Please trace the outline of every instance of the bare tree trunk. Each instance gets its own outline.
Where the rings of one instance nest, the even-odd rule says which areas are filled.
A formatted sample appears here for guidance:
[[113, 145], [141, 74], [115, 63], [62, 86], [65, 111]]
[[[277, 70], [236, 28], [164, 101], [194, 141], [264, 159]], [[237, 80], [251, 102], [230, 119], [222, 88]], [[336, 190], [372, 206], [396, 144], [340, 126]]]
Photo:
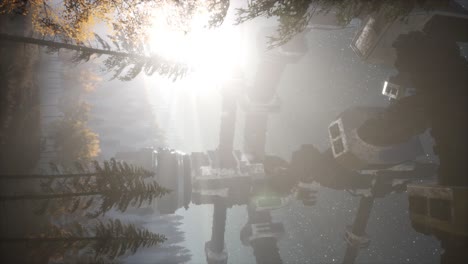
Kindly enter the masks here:
[[49, 47], [59, 49], [65, 49], [72, 50], [89, 53], [108, 55], [123, 57], [127, 57], [137, 59], [147, 59], [149, 57], [133, 53], [122, 52], [113, 50], [99, 49], [85, 46], [81, 45], [71, 44], [54, 41], [39, 39], [31, 37], [18, 36], [2, 33], [0, 33], [0, 41], [17, 42], [27, 44], [31, 44], [41, 46]]
[[55, 174], [50, 175], [44, 174], [0, 174], [0, 180], [3, 179], [13, 180], [34, 179], [43, 179], [62, 178], [66, 178], [85, 177], [98, 176], [98, 173], [75, 173], [73, 174], [61, 174], [53, 175]]
[[37, 194], [15, 195], [1, 195], [0, 197], [0, 201], [9, 201], [28, 200], [40, 200], [55, 199], [66, 198], [77, 197], [86, 196], [101, 195], [105, 194], [102, 192], [82, 192], [78, 193], [71, 193], [49, 194]]

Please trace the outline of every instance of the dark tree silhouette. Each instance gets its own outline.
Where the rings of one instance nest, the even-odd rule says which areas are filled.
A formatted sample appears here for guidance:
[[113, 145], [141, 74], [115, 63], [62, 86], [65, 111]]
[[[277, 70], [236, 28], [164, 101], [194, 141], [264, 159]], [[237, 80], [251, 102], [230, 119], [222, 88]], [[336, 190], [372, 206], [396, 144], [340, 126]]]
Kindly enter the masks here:
[[111, 174], [125, 176], [130, 178], [141, 177], [147, 177], [154, 176], [155, 173], [146, 170], [140, 167], [129, 164], [125, 162], [116, 161], [113, 157], [110, 161], [103, 161], [103, 167], [97, 162], [93, 162], [94, 171], [90, 171], [90, 169], [85, 165], [76, 161], [75, 165], [74, 172], [66, 173], [62, 173], [62, 170], [54, 163], [50, 163], [50, 167], [53, 174], [0, 174], [0, 180], [4, 180], [9, 179], [9, 180], [32, 179], [50, 179], [68, 178], [91, 177], [95, 176], [96, 177], [106, 176], [107, 174]]
[[247, 8], [241, 8], [237, 10], [237, 24], [251, 20], [258, 17], [275, 17], [279, 20], [279, 25], [275, 36], [271, 36], [269, 40], [269, 46], [274, 47], [281, 46], [290, 40], [298, 33], [304, 31], [312, 17], [317, 14], [326, 14], [332, 11], [335, 13], [338, 24], [345, 26], [354, 18], [364, 17], [370, 14], [377, 13], [386, 17], [389, 21], [406, 17], [414, 8], [423, 8], [427, 10], [434, 8], [445, 7], [449, 5], [449, 0], [434, 1], [428, 0], [300, 0], [296, 1], [290, 0], [286, 1], [278, 0], [269, 0], [265, 1], [249, 1]]
[[[280, 23], [276, 35], [271, 37], [269, 42], [271, 47], [279, 46], [289, 41], [292, 37], [306, 28], [313, 15], [334, 11], [338, 23], [345, 25], [355, 18], [379, 12], [390, 20], [404, 17], [415, 8], [424, 8], [428, 9], [448, 6], [450, 0], [316, 0], [265, 0], [248, 1], [247, 7], [237, 9], [236, 23], [239, 24], [260, 17], [276, 17]], [[43, 31], [49, 35], [60, 35], [69, 38], [83, 41], [86, 29], [86, 22], [91, 16], [111, 25], [115, 31], [120, 32], [131, 40], [139, 39], [146, 34], [151, 23], [147, 18], [149, 14], [146, 10], [137, 9], [139, 4], [148, 5], [152, 8], [161, 8], [158, 2], [133, 0], [129, 1], [118, 0], [113, 5], [105, 1], [64, 1], [64, 11], [57, 16], [69, 21], [70, 26], [65, 26], [62, 21], [50, 17], [47, 12], [39, 12], [35, 24], [37, 29]], [[207, 22], [209, 27], [217, 27], [223, 24], [230, 6], [230, 0], [210, 0], [203, 3], [192, 0], [188, 1], [171, 1], [167, 2], [175, 12], [169, 20], [176, 20], [175, 24], [179, 25], [180, 30], [187, 31], [191, 29], [189, 25], [194, 13], [200, 8], [206, 8], [210, 15]], [[21, 10], [16, 13], [25, 13], [29, 11], [28, 5], [19, 4], [26, 1], [6, 1], [6, 12], [14, 13], [15, 8]], [[113, 22], [107, 15], [110, 11], [116, 13]], [[44, 3], [44, 9], [50, 8], [44, 0], [37, 3]]]
[[[68, 212], [74, 212], [79, 209], [84, 210], [89, 208], [93, 205], [100, 202], [99, 209], [93, 213], [87, 215], [96, 217], [105, 213], [114, 207], [123, 212], [130, 206], [140, 207], [144, 203], [151, 203], [154, 199], [159, 198], [171, 191], [161, 186], [156, 181], [144, 181], [147, 176], [153, 175], [153, 173], [117, 162], [113, 160], [110, 162], [104, 162], [104, 167], [101, 167], [98, 162], [94, 162], [95, 171], [91, 173], [82, 170], [77, 174], [64, 174], [50, 175], [49, 178], [41, 183], [42, 193], [25, 194], [5, 195], [0, 195], [0, 201], [14, 201], [25, 200], [42, 201], [42, 205], [37, 211], [38, 214], [43, 214], [48, 210], [51, 201], [60, 201], [63, 207], [67, 208]], [[24, 179], [43, 179], [43, 175], [20, 175]], [[4, 178], [12, 179], [13, 175], [4, 175]]]
[[39, 254], [49, 258], [55, 255], [63, 255], [68, 251], [79, 251], [85, 249], [92, 250], [96, 260], [100, 257], [104, 257], [111, 260], [128, 253], [135, 254], [140, 247], [151, 247], [162, 243], [168, 239], [163, 235], [153, 233], [145, 229], [135, 227], [133, 224], [124, 224], [117, 220], [111, 220], [106, 223], [98, 221], [94, 228], [86, 228], [77, 222], [73, 223], [72, 228], [66, 229], [55, 226], [51, 228], [44, 234], [38, 236], [20, 237], [4, 237], [0, 238], [0, 244], [24, 243]]
[[185, 75], [187, 68], [186, 66], [169, 61], [157, 55], [149, 55], [142, 52], [144, 50], [141, 43], [133, 43], [118, 35], [112, 38], [115, 47], [113, 50], [109, 43], [96, 34], [96, 39], [100, 47], [93, 47], [90, 43], [86, 44], [82, 42], [75, 42], [65, 39], [63, 41], [57, 40], [49, 40], [32, 37], [18, 36], [4, 33], [0, 33], [0, 41], [4, 41], [17, 43], [37, 45], [41, 47], [47, 47], [50, 52], [57, 52], [61, 49], [75, 51], [76, 55], [73, 60], [75, 62], [85, 62], [90, 60], [92, 56], [98, 56], [105, 55], [109, 56], [104, 61], [104, 71], [113, 73], [113, 79], [116, 78], [127, 81], [134, 78], [143, 71], [148, 75], [152, 75], [156, 72], [164, 76], [172, 77], [175, 80]]

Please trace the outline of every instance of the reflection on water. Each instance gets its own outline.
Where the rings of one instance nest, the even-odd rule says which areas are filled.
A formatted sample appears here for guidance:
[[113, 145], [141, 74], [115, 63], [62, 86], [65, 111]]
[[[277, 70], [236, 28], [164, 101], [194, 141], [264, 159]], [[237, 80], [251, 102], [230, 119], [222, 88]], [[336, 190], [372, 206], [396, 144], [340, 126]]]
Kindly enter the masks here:
[[[274, 28], [269, 24], [255, 23], [241, 30], [255, 57], [248, 66], [241, 65], [225, 83], [205, 80], [196, 72], [180, 82], [171, 83], [161, 77], [135, 77], [126, 82], [105, 80], [91, 73], [104, 61], [93, 57], [88, 64], [64, 47], [60, 51], [48, 42], [47, 51], [27, 26], [29, 18], [7, 21], [8, 17], [1, 16], [0, 49], [1, 120], [0, 137], [0, 203], [2, 207], [0, 246], [2, 262], [9, 263], [414, 263], [468, 263], [466, 216], [468, 197], [467, 184], [467, 79], [468, 65], [463, 48], [468, 41], [468, 11], [452, 3], [448, 8], [426, 13], [417, 11], [405, 22], [389, 22], [384, 10], [361, 17], [343, 28], [336, 22], [313, 17], [310, 27], [279, 48], [265, 49], [262, 39]], [[27, 45], [4, 35], [9, 34], [31, 36]]]

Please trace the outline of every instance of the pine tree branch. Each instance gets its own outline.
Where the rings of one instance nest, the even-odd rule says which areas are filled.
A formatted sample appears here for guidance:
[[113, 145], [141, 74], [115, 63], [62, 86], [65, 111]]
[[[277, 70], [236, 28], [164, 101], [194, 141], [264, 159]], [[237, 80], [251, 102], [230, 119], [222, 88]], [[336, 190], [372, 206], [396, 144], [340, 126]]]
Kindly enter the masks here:
[[[82, 45], [72, 44], [29, 37], [19, 36], [4, 33], [0, 33], [0, 41], [14, 42], [26, 44], [32, 44], [47, 47], [55, 52], [61, 49], [73, 50], [79, 52], [72, 62], [88, 61], [92, 55], [106, 55], [110, 56], [104, 62], [107, 72], [114, 72], [112, 79], [119, 77], [120, 80], [129, 81], [136, 77], [143, 70], [148, 76], [156, 72], [164, 76], [170, 77], [174, 80], [184, 76], [188, 70], [187, 65], [167, 60], [157, 55], [145, 55], [135, 52], [142, 50], [141, 46], [138, 50], [131, 49], [132, 52], [126, 52], [107, 49], [107, 47], [103, 49], [95, 48]], [[127, 67], [131, 67], [130, 71]], [[124, 76], [120, 76], [123, 72]]]
[[139, 60], [149, 60], [150, 57], [134, 53], [130, 53], [117, 51], [104, 49], [100, 49], [78, 45], [40, 39], [21, 36], [17, 36], [9, 34], [0, 33], [0, 41], [19, 42], [23, 43], [49, 47], [55, 48], [59, 48], [78, 51], [88, 53], [92, 53], [109, 55], [122, 57], [126, 57]]

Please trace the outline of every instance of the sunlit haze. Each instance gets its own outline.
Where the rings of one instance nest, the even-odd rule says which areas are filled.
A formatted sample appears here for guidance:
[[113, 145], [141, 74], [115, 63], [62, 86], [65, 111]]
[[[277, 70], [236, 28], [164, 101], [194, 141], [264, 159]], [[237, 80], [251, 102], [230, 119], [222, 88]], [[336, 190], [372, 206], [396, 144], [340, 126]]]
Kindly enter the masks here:
[[333, 0], [327, 1], [255, 0], [0, 0], [0, 263], [53, 264], [57, 263], [188, 264], [372, 264], [468, 264], [468, 39], [468, 0]]
[[201, 86], [208, 87], [214, 83], [218, 83], [230, 77], [234, 69], [241, 67], [245, 62], [245, 53], [243, 53], [245, 43], [242, 37], [242, 26], [234, 26], [231, 21], [225, 21], [222, 26], [215, 28], [208, 28], [209, 13], [200, 11], [195, 13], [187, 25], [181, 28], [176, 24], [170, 23], [170, 16], [174, 15], [163, 7], [153, 12], [152, 23], [149, 34], [149, 51], [158, 54], [162, 54], [165, 58], [188, 65], [191, 73], [195, 74], [196, 89], [205, 89]]

